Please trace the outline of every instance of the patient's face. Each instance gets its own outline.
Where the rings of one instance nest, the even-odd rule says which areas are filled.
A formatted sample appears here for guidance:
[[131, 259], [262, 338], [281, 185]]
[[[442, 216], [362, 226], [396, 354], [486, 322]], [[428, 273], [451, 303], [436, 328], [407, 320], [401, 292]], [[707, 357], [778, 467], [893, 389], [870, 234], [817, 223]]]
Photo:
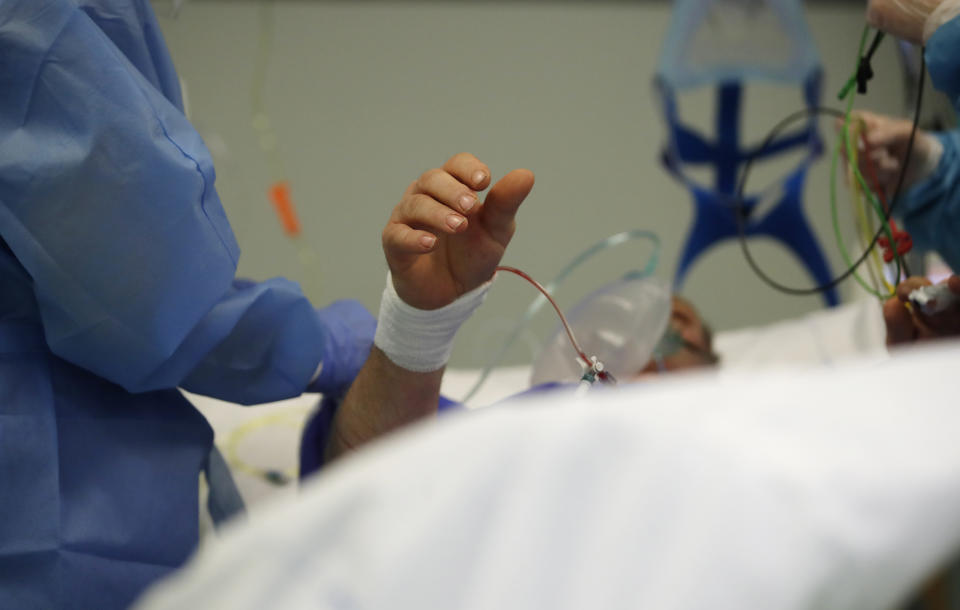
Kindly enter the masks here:
[[[694, 306], [682, 297], [674, 296], [672, 300], [671, 318], [669, 323], [671, 328], [679, 337], [682, 341], [682, 347], [673, 353], [665, 356], [662, 360], [663, 369], [670, 371], [684, 370], [711, 366], [717, 363], [717, 357], [713, 351], [712, 340], [712, 333], [702, 319]], [[640, 376], [662, 372], [661, 368], [655, 360], [651, 360], [640, 372]]]

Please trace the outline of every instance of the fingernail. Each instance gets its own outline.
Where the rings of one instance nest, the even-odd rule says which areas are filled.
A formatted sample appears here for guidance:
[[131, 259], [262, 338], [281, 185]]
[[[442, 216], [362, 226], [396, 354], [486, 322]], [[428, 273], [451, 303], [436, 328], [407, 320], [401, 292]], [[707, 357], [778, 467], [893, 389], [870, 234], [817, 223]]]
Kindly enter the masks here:
[[486, 171], [479, 170], [474, 173], [473, 178], [473, 184], [477, 185], [481, 184], [487, 177]]
[[462, 225], [465, 220], [462, 216], [450, 214], [447, 218], [446, 222], [451, 229], [456, 230]]
[[437, 237], [430, 235], [421, 236], [419, 240], [422, 246], [426, 248], [432, 248], [436, 242]]
[[461, 208], [464, 212], [468, 212], [474, 207], [477, 202], [476, 196], [472, 194], [466, 194], [460, 197], [460, 204]]

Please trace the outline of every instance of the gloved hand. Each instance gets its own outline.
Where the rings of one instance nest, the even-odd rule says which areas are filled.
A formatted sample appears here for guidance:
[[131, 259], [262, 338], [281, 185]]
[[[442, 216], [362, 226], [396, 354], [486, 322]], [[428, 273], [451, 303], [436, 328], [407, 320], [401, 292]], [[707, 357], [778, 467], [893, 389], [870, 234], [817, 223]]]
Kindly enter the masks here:
[[904, 40], [918, 44], [924, 44], [938, 27], [960, 14], [960, 3], [956, 0], [868, 0], [867, 21], [874, 27]]
[[[883, 313], [887, 334], [886, 342], [888, 346], [899, 345], [933, 339], [960, 336], [960, 308], [953, 307], [934, 315], [926, 316], [914, 306], [907, 308], [910, 293], [923, 286], [928, 286], [932, 283], [925, 278], [911, 277], [897, 286], [897, 294], [886, 302], [883, 307]], [[960, 296], [960, 277], [952, 275], [947, 282], [951, 292]]]
[[[862, 120], [865, 125], [864, 137], [870, 147], [873, 166], [876, 171], [879, 185], [887, 194], [888, 198], [892, 196], [898, 182], [910, 139], [912, 124], [910, 120], [896, 118], [865, 111], [857, 111], [851, 118], [851, 127], [856, 120]], [[933, 174], [937, 167], [943, 153], [943, 146], [939, 139], [931, 133], [918, 129], [915, 138], [909, 166], [903, 185], [903, 191]], [[864, 147], [861, 145], [858, 152], [859, 170], [869, 184], [873, 186]], [[842, 126], [842, 118], [837, 123], [838, 133]]]

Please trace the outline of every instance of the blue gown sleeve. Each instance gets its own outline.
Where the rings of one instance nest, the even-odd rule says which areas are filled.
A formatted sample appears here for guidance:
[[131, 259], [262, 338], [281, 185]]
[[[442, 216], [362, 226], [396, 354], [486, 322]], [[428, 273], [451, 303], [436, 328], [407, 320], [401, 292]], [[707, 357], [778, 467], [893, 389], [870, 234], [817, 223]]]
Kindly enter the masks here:
[[[960, 130], [936, 134], [943, 146], [943, 155], [934, 173], [908, 190], [897, 204], [897, 212], [902, 218], [916, 245], [922, 249], [937, 251], [952, 269], [960, 270], [960, 192]], [[960, 109], [960, 16], [941, 26], [929, 39], [925, 52], [925, 60], [933, 86], [947, 95], [956, 108]]]
[[[375, 332], [375, 319], [359, 302], [348, 300], [337, 301], [323, 309], [314, 309], [297, 284], [281, 277], [261, 282], [234, 282], [228, 291], [186, 336], [173, 356], [165, 360], [144, 384], [148, 387], [168, 387], [178, 385], [192, 392], [242, 404], [254, 404], [294, 397], [306, 391], [320, 392], [330, 396], [339, 396], [350, 386], [369, 354]], [[310, 383], [321, 361], [320, 375]]]
[[905, 227], [912, 237], [915, 245], [922, 250], [935, 250], [952, 269], [960, 271], [960, 147], [960, 131], [949, 131], [937, 135], [943, 146], [943, 155], [934, 173], [908, 190], [897, 203], [898, 213], [902, 217]]
[[331, 372], [327, 382], [340, 385], [357, 354], [331, 354], [325, 350], [335, 341], [362, 351], [368, 329], [351, 329], [349, 341], [328, 328], [330, 316], [314, 310], [296, 285], [283, 279], [237, 287], [233, 281], [239, 251], [214, 186], [214, 171], [208, 151], [179, 108], [136, 67], [75, 0], [7, 0], [0, 3], [0, 199], [0, 234], [33, 281], [36, 301], [48, 345], [55, 354], [133, 392], [182, 386], [224, 399], [248, 403], [285, 398], [303, 392], [322, 359]]
[[149, 0], [74, 0], [142, 75], [180, 111], [184, 110], [179, 79]]
[[957, 109], [960, 104], [960, 57], [958, 53], [960, 49], [960, 17], [955, 17], [937, 29], [928, 41], [925, 50], [925, 62], [928, 70], [932, 85], [947, 96]]

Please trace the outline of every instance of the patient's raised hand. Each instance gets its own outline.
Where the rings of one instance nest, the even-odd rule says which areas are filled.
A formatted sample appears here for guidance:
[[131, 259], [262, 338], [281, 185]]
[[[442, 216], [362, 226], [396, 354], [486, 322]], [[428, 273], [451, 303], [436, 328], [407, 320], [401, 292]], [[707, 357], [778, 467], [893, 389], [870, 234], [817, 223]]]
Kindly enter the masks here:
[[[514, 232], [516, 212], [534, 185], [533, 173], [515, 169], [494, 185], [483, 202], [476, 195], [491, 183], [490, 169], [471, 154], [462, 153], [450, 158], [442, 168], [427, 171], [409, 186], [396, 206], [382, 234], [383, 247], [393, 280], [384, 291], [373, 350], [336, 414], [326, 453], [329, 460], [403, 425], [436, 414], [442, 375], [459, 325], [482, 301], [481, 291], [473, 290], [491, 279]], [[473, 291], [473, 300], [457, 298]]]

